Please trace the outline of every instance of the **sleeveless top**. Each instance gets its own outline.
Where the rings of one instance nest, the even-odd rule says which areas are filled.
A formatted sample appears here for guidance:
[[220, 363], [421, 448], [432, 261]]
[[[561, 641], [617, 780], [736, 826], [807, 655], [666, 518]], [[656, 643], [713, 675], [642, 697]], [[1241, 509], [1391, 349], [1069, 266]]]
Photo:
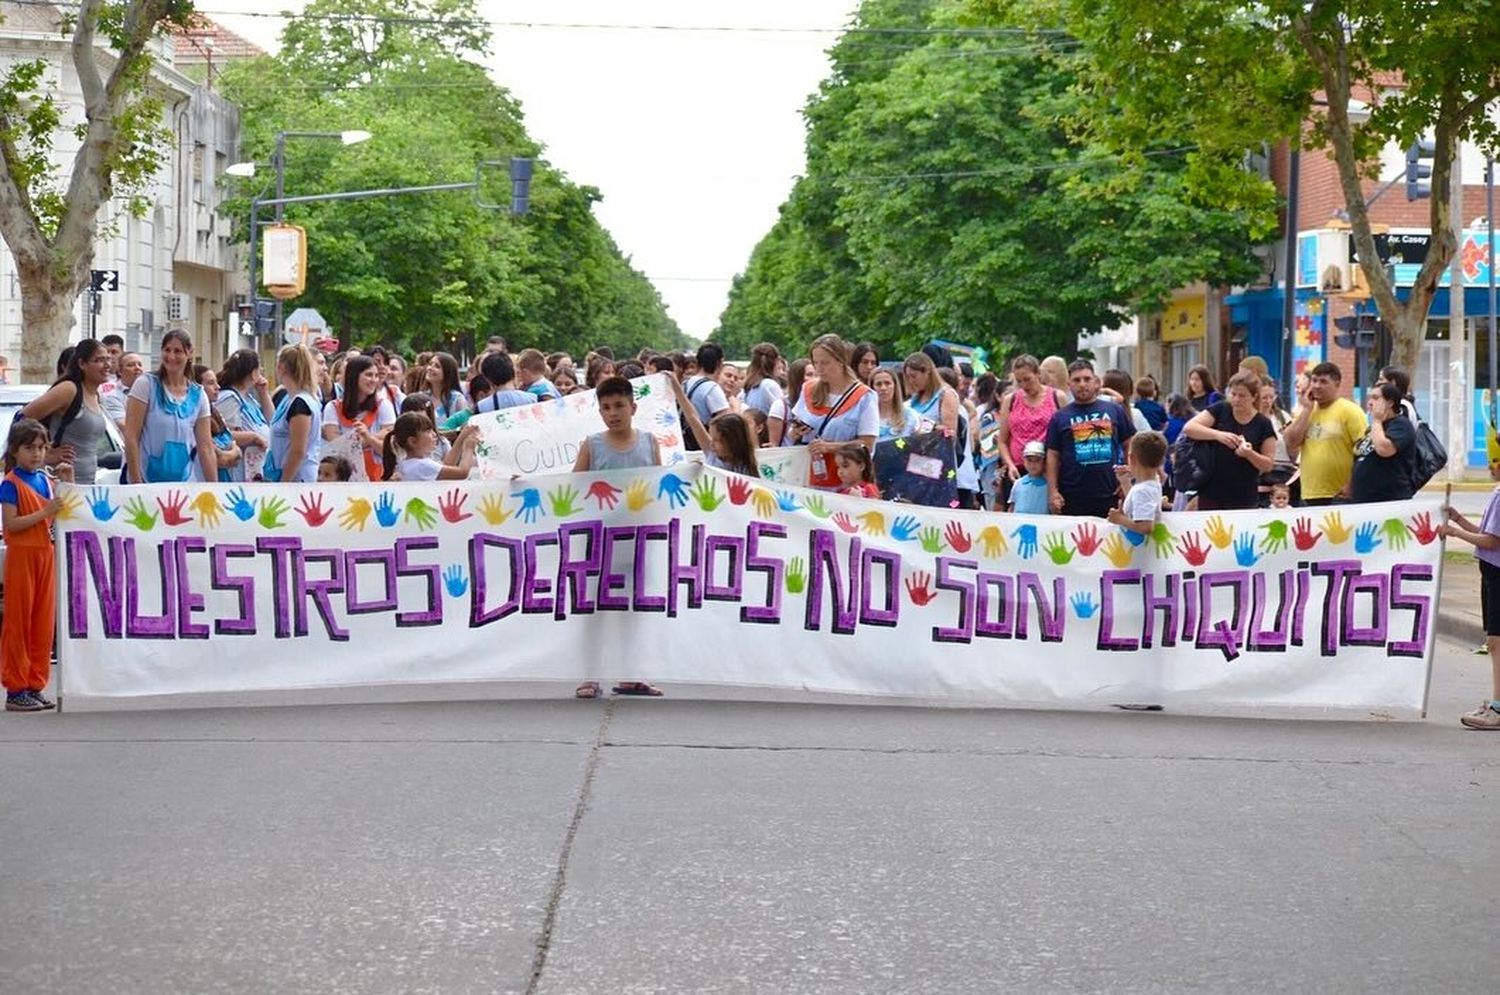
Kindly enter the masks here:
[[186, 395], [180, 400], [171, 397], [160, 379], [153, 373], [142, 373], [137, 383], [144, 381], [150, 397], [140, 439], [141, 456], [144, 462], [142, 477], [145, 483], [175, 483], [201, 479], [201, 468], [198, 463], [196, 425], [207, 403], [201, 385], [189, 383]]
[[655, 466], [658, 462], [653, 446], [654, 438], [650, 433], [637, 430], [634, 444], [629, 450], [619, 451], [609, 444], [604, 433], [591, 434], [587, 439], [591, 471], [601, 471]]
[[247, 446], [243, 447], [243, 457], [236, 466], [220, 471], [220, 477], [235, 483], [252, 480], [262, 473], [262, 467], [270, 442], [270, 426], [258, 401], [253, 398], [247, 398], [234, 388], [225, 387], [221, 390], [218, 402], [215, 406], [226, 426], [231, 430], [255, 432], [263, 441], [259, 447]]
[[85, 403], [80, 408], [76, 416], [65, 428], [60, 439], [62, 445], [73, 447], [74, 453], [72, 461], [76, 484], [81, 485], [93, 484], [96, 478], [98, 453], [106, 431], [104, 417], [100, 411], [91, 410]]
[[463, 394], [457, 391], [453, 391], [444, 399], [445, 403], [439, 403], [440, 399], [436, 396], [433, 397], [434, 412], [439, 423], [443, 422], [461, 410], [465, 410], [467, 406]]
[[[810, 426], [813, 431], [803, 442], [810, 442], [815, 438], [830, 442], [849, 442], [865, 435], [878, 438], [879, 426], [878, 399], [873, 389], [856, 380], [839, 396], [830, 398], [826, 405], [818, 405], [812, 399], [817, 384], [806, 384], [793, 412], [794, 416]], [[824, 490], [835, 490], [842, 485], [832, 453], [825, 453], [822, 457], [812, 459], [809, 480], [810, 486]]]
[[[264, 465], [265, 479], [269, 481], [296, 482], [315, 482], [322, 443], [321, 426], [322, 418], [316, 398], [307, 392], [284, 396], [274, 413], [270, 428], [270, 446]], [[283, 464], [291, 447], [290, 417], [289, 413], [291, 405], [295, 399], [304, 400], [311, 412], [311, 423], [306, 452], [300, 466], [283, 471]]]
[[[26, 515], [40, 511], [50, 498], [50, 494], [43, 495], [30, 485], [20, 474], [13, 470], [5, 475], [3, 479], [14, 487], [17, 493], [17, 515]], [[52, 519], [47, 519], [37, 526], [13, 533], [5, 534], [4, 539], [8, 548], [52, 548]]]
[[1025, 394], [1019, 390], [1013, 393], [1009, 417], [1009, 449], [1014, 464], [1019, 467], [1024, 466], [1023, 454], [1026, 443], [1037, 440], [1045, 441], [1048, 425], [1057, 408], [1055, 389], [1047, 387], [1040, 402], [1034, 406], [1027, 404]]

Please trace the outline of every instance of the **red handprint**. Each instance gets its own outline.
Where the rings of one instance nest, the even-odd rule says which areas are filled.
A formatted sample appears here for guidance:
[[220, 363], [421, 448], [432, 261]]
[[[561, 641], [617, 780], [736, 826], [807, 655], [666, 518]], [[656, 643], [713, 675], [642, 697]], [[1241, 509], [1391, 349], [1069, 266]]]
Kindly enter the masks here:
[[682, 441], [675, 432], [668, 432], [657, 437], [660, 445], [666, 448], [676, 448]]
[[1179, 550], [1191, 566], [1201, 566], [1206, 560], [1211, 547], [1203, 545], [1201, 536], [1196, 532], [1190, 532], [1185, 535], [1179, 546]]
[[1322, 532], [1314, 529], [1310, 518], [1303, 517], [1298, 519], [1293, 528], [1293, 537], [1296, 548], [1300, 551], [1306, 551], [1312, 549], [1322, 537]]
[[728, 483], [728, 494], [733, 505], [744, 505], [748, 499], [752, 490], [750, 482], [742, 476], [736, 475], [731, 477]]
[[457, 488], [455, 488], [439, 500], [439, 509], [443, 517], [447, 522], [455, 524], [473, 517], [471, 513], [464, 511], [464, 506], [468, 499], [468, 495], [463, 493]]
[[930, 589], [931, 574], [919, 571], [909, 577], [905, 583], [908, 594], [913, 602], [919, 606], [924, 606], [935, 598], [936, 592]]
[[972, 538], [963, 528], [959, 522], [955, 521], [949, 523], [944, 535], [948, 543], [956, 553], [967, 553], [972, 547]]
[[843, 532], [851, 534], [856, 533], [859, 529], [859, 525], [855, 522], [843, 511], [833, 516], [832, 520]]
[[161, 510], [163, 524], [170, 526], [178, 526], [193, 521], [192, 517], [183, 514], [183, 510], [187, 504], [187, 498], [184, 492], [175, 491], [168, 494], [165, 500], [157, 497], [156, 502]]
[[616, 508], [622, 490], [605, 480], [597, 480], [589, 488], [588, 495], [596, 500], [598, 509], [603, 510], [607, 509], [612, 510]]
[[1083, 524], [1074, 530], [1072, 537], [1078, 552], [1086, 557], [1092, 556], [1101, 544], [1097, 526], [1090, 524]]
[[1441, 535], [1441, 530], [1433, 527], [1430, 513], [1424, 512], [1414, 518], [1408, 529], [1416, 540], [1423, 545], [1428, 545]]
[[303, 494], [297, 511], [310, 527], [320, 527], [330, 516], [333, 509], [322, 507], [322, 494], [315, 495], [310, 499], [309, 495]]

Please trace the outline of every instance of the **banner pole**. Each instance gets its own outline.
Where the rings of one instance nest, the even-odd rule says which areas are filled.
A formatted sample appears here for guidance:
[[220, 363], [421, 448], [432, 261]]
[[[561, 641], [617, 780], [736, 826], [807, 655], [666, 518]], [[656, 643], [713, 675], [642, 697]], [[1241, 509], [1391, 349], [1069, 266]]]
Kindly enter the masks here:
[[[1435, 623], [1429, 635], [1429, 646], [1426, 662], [1427, 671], [1421, 713], [1421, 718], [1427, 718], [1432, 680], [1437, 634], [1437, 627]], [[1437, 568], [1436, 583], [1437, 595], [1440, 603], [1442, 596], [1447, 550], [1446, 543], [1447, 537], [1445, 527], [1439, 536], [1440, 548]], [[1447, 523], [1447, 508], [1451, 505], [1452, 481], [1445, 483], [1444, 497], [1441, 515], [1444, 527]]]

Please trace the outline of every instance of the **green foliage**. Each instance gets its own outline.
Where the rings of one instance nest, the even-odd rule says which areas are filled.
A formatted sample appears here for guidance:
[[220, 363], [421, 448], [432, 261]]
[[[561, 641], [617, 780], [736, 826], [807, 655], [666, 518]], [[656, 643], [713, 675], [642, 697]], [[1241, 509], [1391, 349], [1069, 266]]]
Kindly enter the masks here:
[[[633, 270], [590, 212], [597, 193], [573, 184], [541, 160], [532, 183], [530, 215], [520, 219], [479, 206], [473, 190], [288, 206], [287, 220], [308, 228], [309, 284], [302, 301], [318, 307], [338, 330], [355, 342], [381, 341], [406, 350], [436, 347], [462, 352], [496, 332], [521, 345], [576, 350], [607, 343], [623, 349], [674, 347], [684, 340], [644, 275]], [[469, 182], [481, 160], [501, 163], [481, 176], [483, 200], [508, 200], [507, 160], [512, 156], [537, 156], [540, 148], [526, 133], [519, 104], [473, 60], [489, 41], [471, 0], [385, 0], [376, 7], [352, 0], [317, 0], [285, 30], [281, 54], [233, 67], [223, 76], [224, 91], [243, 108], [246, 153], [268, 162], [278, 131], [370, 131], [372, 139], [347, 148], [334, 141], [288, 139], [285, 188], [290, 195]], [[327, 19], [327, 15], [374, 12], [408, 20], [382, 24]], [[256, 180], [258, 197], [273, 197], [269, 169]], [[248, 198], [229, 205], [236, 217], [248, 217]], [[436, 16], [444, 25], [420, 23]]]
[[1117, 325], [1126, 309], [1155, 303], [1195, 279], [1229, 283], [1255, 275], [1251, 236], [1268, 228], [1274, 202], [1267, 197], [1229, 212], [1191, 194], [1189, 173], [1224, 168], [1224, 160], [1188, 154], [1162, 131], [1134, 157], [1119, 157], [1066, 129], [1080, 99], [1072, 39], [1032, 32], [1009, 11], [959, 20], [955, 5], [926, 0], [866, 0], [855, 21], [856, 26], [929, 29], [921, 33], [846, 34], [832, 50], [833, 72], [808, 106], [808, 169], [734, 287], [715, 339], [737, 352], [762, 339], [800, 348], [813, 335], [827, 330], [875, 342], [885, 356], [900, 355], [937, 337], [984, 344], [999, 351], [1070, 352], [1079, 331]]

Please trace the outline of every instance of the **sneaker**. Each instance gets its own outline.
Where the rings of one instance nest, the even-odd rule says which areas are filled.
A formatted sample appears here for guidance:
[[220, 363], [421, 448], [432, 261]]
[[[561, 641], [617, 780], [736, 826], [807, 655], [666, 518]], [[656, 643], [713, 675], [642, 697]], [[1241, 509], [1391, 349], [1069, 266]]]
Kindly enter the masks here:
[[1472, 651], [1474, 656], [1488, 656], [1489, 654], [1488, 645], [1487, 642], [1481, 644]]
[[40, 691], [33, 691], [30, 696], [41, 705], [42, 709], [47, 710], [56, 709], [56, 704], [55, 700], [49, 698]]
[[27, 691], [6, 693], [5, 711], [24, 712], [32, 712], [44, 710], [44, 706]]
[[1481, 704], [1477, 709], [1460, 717], [1460, 721], [1465, 727], [1482, 730], [1500, 730], [1500, 707], [1500, 703], [1489, 701]]

